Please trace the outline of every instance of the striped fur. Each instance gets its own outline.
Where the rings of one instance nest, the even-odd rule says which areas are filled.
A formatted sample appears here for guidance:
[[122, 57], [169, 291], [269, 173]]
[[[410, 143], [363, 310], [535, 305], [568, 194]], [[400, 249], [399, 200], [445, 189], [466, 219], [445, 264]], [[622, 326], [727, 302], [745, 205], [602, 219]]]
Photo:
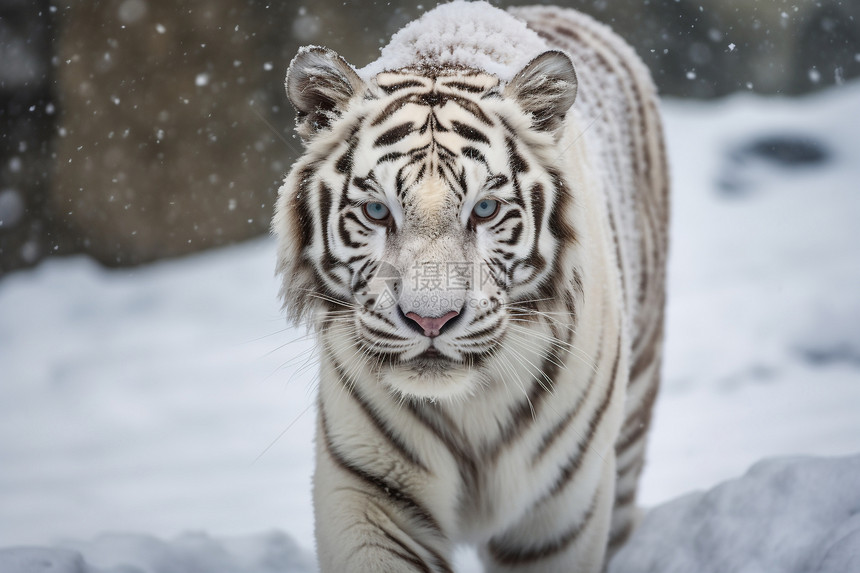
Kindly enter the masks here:
[[[291, 320], [314, 327], [321, 355], [314, 491], [317, 542], [321, 571], [450, 571], [454, 544], [475, 543], [488, 571], [600, 571], [610, 553], [634, 527], [636, 487], [660, 371], [667, 237], [668, 181], [655, 90], [644, 67], [625, 43], [603, 26], [576, 11], [534, 6], [509, 11], [539, 36], [548, 49], [510, 78], [418, 57], [412, 65], [363, 77], [336, 54], [321, 48], [303, 49], [291, 65], [286, 84], [306, 147], [282, 186], [274, 223], [285, 307]], [[422, 317], [455, 316], [432, 337], [407, 316], [413, 312]], [[497, 19], [511, 17], [487, 4], [474, 4], [471, 13]], [[498, 201], [498, 211], [484, 219], [474, 209], [484, 200]], [[387, 217], [373, 220], [367, 206], [382, 203]]]

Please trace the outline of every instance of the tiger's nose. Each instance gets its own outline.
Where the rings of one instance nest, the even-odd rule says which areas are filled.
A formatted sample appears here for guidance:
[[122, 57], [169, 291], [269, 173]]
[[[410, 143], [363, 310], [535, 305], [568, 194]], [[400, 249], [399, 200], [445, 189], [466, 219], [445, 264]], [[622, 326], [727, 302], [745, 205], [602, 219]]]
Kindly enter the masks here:
[[405, 317], [418, 325], [425, 336], [432, 338], [439, 336], [443, 328], [450, 320], [459, 315], [459, 311], [453, 310], [439, 317], [423, 317], [414, 312], [405, 313]]

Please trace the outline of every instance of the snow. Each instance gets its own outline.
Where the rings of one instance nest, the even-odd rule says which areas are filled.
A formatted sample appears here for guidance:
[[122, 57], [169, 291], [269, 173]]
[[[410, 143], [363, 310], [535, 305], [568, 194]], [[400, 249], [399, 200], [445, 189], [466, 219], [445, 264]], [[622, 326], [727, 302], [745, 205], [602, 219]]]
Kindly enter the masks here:
[[389, 44], [382, 48], [380, 58], [357, 72], [366, 80], [382, 72], [406, 68], [458, 66], [481, 70], [497, 76], [504, 81], [509, 81], [534, 58], [549, 49], [546, 43], [523, 23], [507, 13], [484, 2], [456, 1], [440, 5], [409, 24], [393, 35]]
[[610, 573], [722, 573], [727, 572], [808, 573], [846, 573], [860, 571], [860, 455], [841, 458], [808, 458], [771, 460], [756, 464], [743, 477], [729, 481], [707, 492], [694, 493], [656, 508], [647, 515], [637, 533], [612, 562]]
[[[860, 84], [856, 83], [801, 99], [760, 98], [745, 94], [711, 105], [674, 102], [666, 107], [669, 155], [673, 163], [673, 216], [664, 382], [656, 413], [649, 465], [642, 484], [641, 501], [649, 506], [695, 488], [707, 488], [744, 471], [762, 457], [801, 454], [836, 455], [860, 452], [860, 263], [860, 228], [857, 224], [860, 206], [856, 183], [860, 178]], [[736, 153], [758, 139], [787, 134], [793, 138], [804, 135], [829, 151], [828, 160], [803, 167], [784, 165], [759, 157], [736, 158]]]
[[[315, 365], [310, 342], [301, 331], [287, 328], [277, 303], [273, 242], [267, 238], [190, 257], [133, 269], [107, 270], [82, 257], [52, 260], [0, 279], [0, 548], [0, 571], [149, 572], [216, 571], [212, 556], [237, 573], [280, 567], [286, 573], [306, 573], [313, 545], [310, 495]], [[665, 112], [674, 183], [672, 244], [664, 385], [657, 406], [640, 499], [649, 508], [695, 490], [703, 490], [653, 510], [632, 542], [631, 571], [667, 571], [695, 559], [695, 571], [733, 570], [731, 559], [750, 558], [748, 571], [782, 571], [783, 558], [801, 554], [833, 571], [857, 570], [857, 458], [824, 459], [860, 453], [860, 224], [860, 145], [860, 82], [799, 99], [760, 98], [748, 94], [713, 103], [665, 102]], [[823, 160], [789, 166], [756, 143], [772, 140], [805, 141], [823, 152]], [[767, 457], [811, 455], [819, 459], [768, 462], [741, 479], [719, 486]], [[457, 571], [478, 571], [473, 557], [466, 555]], [[627, 570], [628, 561], [619, 561], [614, 571]]]
[[0, 571], [14, 573], [190, 573], [311, 573], [315, 569], [313, 557], [296, 545], [294, 541], [282, 533], [273, 532], [242, 538], [216, 539], [204, 533], [187, 533], [170, 542], [139, 534], [110, 534], [99, 536], [95, 541], [67, 543], [59, 548], [20, 547], [0, 550]]

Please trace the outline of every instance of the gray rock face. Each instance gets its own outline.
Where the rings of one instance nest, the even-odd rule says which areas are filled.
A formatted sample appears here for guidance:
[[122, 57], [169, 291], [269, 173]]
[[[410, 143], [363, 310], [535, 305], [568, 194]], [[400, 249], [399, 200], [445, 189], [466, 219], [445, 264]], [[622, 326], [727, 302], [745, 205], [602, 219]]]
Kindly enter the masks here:
[[844, 573], [860, 571], [860, 455], [841, 458], [803, 458], [770, 460], [756, 464], [744, 476], [724, 483], [707, 492], [694, 493], [664, 504], [650, 511], [626, 546], [616, 555], [609, 569], [610, 573], [723, 573], [729, 571], [749, 573]]
[[289, 537], [278, 531], [253, 536], [221, 539], [202, 533], [188, 533], [169, 541], [145, 535], [125, 534], [107, 534], [89, 542], [68, 542], [64, 548], [30, 547], [0, 549], [0, 570], [4, 573], [310, 573], [315, 570], [314, 560]]
[[50, 174], [53, 163], [50, 142], [56, 111], [52, 93], [51, 43], [52, 23], [48, 0], [27, 1], [9, 0], [0, 4], [0, 276], [12, 269], [33, 264], [47, 252], [50, 241], [45, 205], [50, 188]]
[[283, 161], [294, 152], [266, 123], [292, 127], [284, 117], [274, 120], [281, 99], [282, 56], [272, 38], [277, 30], [262, 6], [198, 1], [179, 4], [160, 1], [124, 0], [99, 3], [70, 2], [59, 9], [62, 27], [57, 46], [60, 108], [55, 179], [49, 208], [60, 217], [79, 249], [108, 265], [128, 265], [178, 255], [255, 236], [267, 230], [275, 187], [287, 164]]

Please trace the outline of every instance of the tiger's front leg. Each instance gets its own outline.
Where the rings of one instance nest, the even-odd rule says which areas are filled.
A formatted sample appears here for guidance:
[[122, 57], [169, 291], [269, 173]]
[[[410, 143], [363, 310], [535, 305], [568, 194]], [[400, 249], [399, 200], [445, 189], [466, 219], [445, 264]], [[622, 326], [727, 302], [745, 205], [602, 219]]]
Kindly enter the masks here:
[[487, 573], [509, 573], [518, 572], [541, 573], [574, 573], [597, 572], [605, 569], [604, 561], [613, 505], [615, 464], [614, 456], [609, 456], [602, 463], [601, 474], [590, 496], [584, 495], [582, 489], [570, 483], [558, 491], [552, 490], [521, 520], [502, 534], [494, 537], [481, 549], [481, 557]]
[[450, 545], [434, 515], [411, 494], [390, 478], [374, 474], [349, 459], [349, 452], [342, 452], [326, 433], [324, 417], [321, 413], [317, 436], [317, 452], [313, 494], [315, 514], [315, 531], [320, 569], [321, 573], [387, 573], [392, 572], [453, 573], [450, 563]]

